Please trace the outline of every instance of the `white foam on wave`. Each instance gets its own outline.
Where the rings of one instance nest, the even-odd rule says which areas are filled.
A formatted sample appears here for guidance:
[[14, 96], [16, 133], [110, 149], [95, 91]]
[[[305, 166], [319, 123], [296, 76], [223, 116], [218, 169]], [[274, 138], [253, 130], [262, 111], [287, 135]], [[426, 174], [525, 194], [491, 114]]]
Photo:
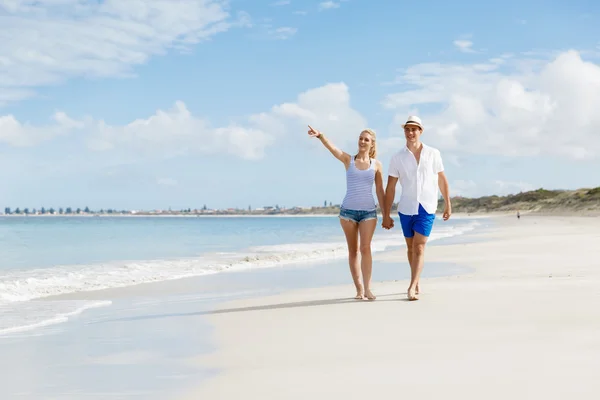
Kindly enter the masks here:
[[[317, 260], [330, 258], [347, 257], [347, 246], [345, 241], [338, 242], [316, 243], [301, 243], [254, 247], [250, 249], [259, 255], [269, 254], [279, 259], [280, 263], [284, 263], [287, 261], [298, 262], [304, 260]], [[385, 251], [389, 247], [405, 245], [405, 240], [398, 223], [394, 231], [386, 231], [380, 232], [373, 238], [371, 248], [373, 252]], [[430, 236], [428, 242], [461, 235], [473, 230], [481, 223], [477, 221], [473, 221], [469, 223], [457, 226], [448, 226], [450, 227], [437, 226]]]
[[[347, 256], [346, 243], [340, 241], [321, 243], [300, 243], [255, 247], [251, 248], [246, 255], [238, 254], [217, 255], [175, 260], [125, 261], [99, 264], [70, 266], [60, 266], [42, 269], [10, 271], [0, 276], [0, 305], [15, 302], [24, 301], [56, 295], [130, 286], [144, 283], [170, 280], [215, 273], [256, 268], [267, 268], [305, 262], [319, 261]], [[383, 251], [386, 247], [404, 245], [403, 234], [391, 231], [385, 231], [372, 241], [372, 251]], [[430, 237], [430, 241], [463, 234], [474, 229], [480, 223], [473, 221], [464, 225], [437, 228]]]
[[23, 332], [66, 322], [69, 318], [77, 315], [89, 309], [108, 306], [113, 303], [110, 301], [37, 301], [33, 302], [23, 302], [0, 305], [0, 314], [3, 316], [0, 319], [0, 335], [4, 335]]
[[[169, 260], [127, 261], [87, 265], [67, 266], [59, 266], [43, 269], [10, 271], [0, 276], [0, 334], [33, 329], [66, 321], [70, 317], [92, 307], [105, 306], [111, 302], [65, 302], [57, 301], [45, 302], [41, 301], [33, 302], [27, 301], [55, 295], [123, 287], [145, 283], [163, 281], [223, 272], [260, 268], [268, 268], [294, 264], [341, 258], [347, 256], [346, 241], [330, 241], [322, 243], [300, 243], [253, 247], [246, 254], [234, 253], [219, 253], [198, 258]], [[390, 246], [402, 246], [405, 242], [399, 226], [392, 231], [378, 232], [372, 243], [373, 252], [383, 251]], [[431, 241], [463, 234], [476, 228], [478, 221], [471, 221], [465, 224], [445, 226], [439, 224], [430, 237]], [[12, 313], [13, 317], [7, 317], [7, 309]]]

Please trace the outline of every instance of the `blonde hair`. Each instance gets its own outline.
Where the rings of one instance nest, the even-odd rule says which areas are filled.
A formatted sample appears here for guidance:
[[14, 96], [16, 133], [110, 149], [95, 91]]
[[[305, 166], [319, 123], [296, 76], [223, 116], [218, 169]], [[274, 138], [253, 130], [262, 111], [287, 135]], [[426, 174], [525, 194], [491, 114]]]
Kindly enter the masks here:
[[372, 143], [371, 147], [369, 151], [369, 157], [375, 160], [377, 153], [376, 138], [376, 134], [374, 130], [368, 128], [361, 131], [361, 135], [364, 131], [365, 132], [370, 134], [372, 139]]

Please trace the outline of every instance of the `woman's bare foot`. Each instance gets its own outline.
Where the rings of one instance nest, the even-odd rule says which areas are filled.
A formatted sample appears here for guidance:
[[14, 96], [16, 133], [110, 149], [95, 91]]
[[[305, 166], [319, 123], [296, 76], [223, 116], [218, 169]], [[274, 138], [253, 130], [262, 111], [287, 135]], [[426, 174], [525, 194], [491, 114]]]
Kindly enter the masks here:
[[364, 287], [361, 285], [355, 285], [356, 293], [354, 299], [361, 300], [365, 298], [364, 291]]
[[365, 294], [365, 298], [368, 300], [375, 300], [376, 298], [376, 296], [369, 290], [367, 290]]

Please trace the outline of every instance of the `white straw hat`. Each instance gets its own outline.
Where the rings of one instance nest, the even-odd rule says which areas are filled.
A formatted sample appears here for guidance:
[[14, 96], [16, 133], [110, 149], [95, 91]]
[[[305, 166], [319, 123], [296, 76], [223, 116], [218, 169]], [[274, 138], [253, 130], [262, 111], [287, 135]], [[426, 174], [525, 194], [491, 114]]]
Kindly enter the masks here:
[[421, 120], [418, 116], [409, 116], [407, 120], [402, 126], [403, 128], [407, 125], [414, 125], [419, 127], [423, 130], [423, 126]]

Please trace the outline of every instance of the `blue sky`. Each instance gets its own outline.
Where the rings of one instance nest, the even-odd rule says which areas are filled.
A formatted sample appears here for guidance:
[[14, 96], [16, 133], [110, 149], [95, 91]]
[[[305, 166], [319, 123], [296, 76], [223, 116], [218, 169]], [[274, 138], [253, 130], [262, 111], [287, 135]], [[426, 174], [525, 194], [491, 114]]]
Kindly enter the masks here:
[[470, 1], [423, 1], [416, 3], [369, 0], [324, 1], [196, 0], [169, 1], [0, 0], [0, 205], [13, 207], [172, 208], [318, 205], [325, 200], [340, 203], [345, 191], [344, 168], [317, 141], [307, 138], [306, 124], [325, 131], [340, 148], [353, 153], [360, 130], [369, 126], [377, 131], [380, 156], [386, 170], [390, 158], [403, 144], [400, 122], [409, 114], [418, 113], [426, 126], [422, 141], [441, 150], [453, 194], [472, 196], [513, 193], [538, 187], [563, 189], [600, 186], [600, 51], [597, 30], [600, 6], [591, 1], [508, 1], [498, 4]]

